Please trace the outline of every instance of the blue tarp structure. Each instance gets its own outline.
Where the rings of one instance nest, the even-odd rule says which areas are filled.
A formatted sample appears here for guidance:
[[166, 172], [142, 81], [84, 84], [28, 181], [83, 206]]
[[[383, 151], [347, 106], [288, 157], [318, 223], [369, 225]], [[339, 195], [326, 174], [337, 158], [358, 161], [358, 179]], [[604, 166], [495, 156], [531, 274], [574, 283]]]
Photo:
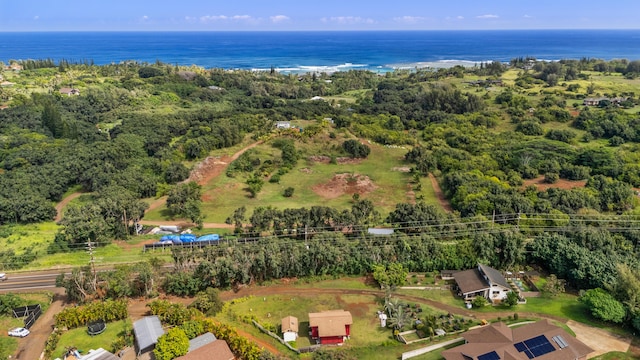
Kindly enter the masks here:
[[172, 242], [176, 240], [180, 240], [180, 236], [178, 235], [165, 235], [160, 238], [160, 242]]
[[187, 243], [196, 241], [196, 235], [192, 234], [182, 234], [180, 235], [180, 239], [183, 243]]
[[220, 240], [220, 236], [217, 234], [207, 234], [209, 235], [205, 235], [198, 237], [196, 241], [216, 241]]
[[158, 338], [165, 333], [164, 332], [160, 320], [158, 316], [147, 316], [133, 323], [133, 327], [137, 348], [138, 355], [151, 350], [154, 348]]

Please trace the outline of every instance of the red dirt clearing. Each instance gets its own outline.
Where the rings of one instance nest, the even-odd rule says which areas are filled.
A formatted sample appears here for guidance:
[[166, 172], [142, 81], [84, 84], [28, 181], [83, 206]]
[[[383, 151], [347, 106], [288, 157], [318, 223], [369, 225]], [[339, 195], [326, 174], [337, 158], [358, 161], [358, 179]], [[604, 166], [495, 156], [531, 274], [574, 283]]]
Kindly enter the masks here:
[[526, 187], [531, 185], [536, 186], [537, 190], [543, 191], [552, 188], [568, 189], [586, 187], [586, 181], [584, 180], [575, 181], [563, 179], [559, 179], [559, 180], [552, 184], [546, 183], [544, 181], [544, 176], [540, 176], [533, 179], [524, 180], [523, 187]]
[[197, 165], [186, 181], [195, 181], [200, 185], [204, 185], [224, 172], [228, 165], [235, 160], [245, 152], [250, 149], [253, 148], [262, 143], [262, 141], [258, 141], [243, 148], [231, 156], [213, 157], [208, 157]]
[[313, 187], [313, 191], [317, 194], [328, 199], [334, 199], [346, 194], [356, 194], [363, 195], [368, 193], [374, 191], [377, 187], [368, 176], [364, 175], [348, 173], [341, 174], [337, 174], [327, 183], [317, 185]]

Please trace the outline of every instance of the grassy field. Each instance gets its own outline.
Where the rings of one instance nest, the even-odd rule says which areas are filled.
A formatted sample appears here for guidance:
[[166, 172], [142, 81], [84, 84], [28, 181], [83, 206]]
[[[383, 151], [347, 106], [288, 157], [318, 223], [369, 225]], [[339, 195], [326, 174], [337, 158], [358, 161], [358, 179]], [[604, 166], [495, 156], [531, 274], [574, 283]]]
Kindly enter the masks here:
[[[11, 250], [20, 255], [28, 248], [32, 248], [38, 255], [36, 260], [19, 270], [0, 269], [0, 271], [7, 272], [42, 269], [61, 269], [76, 266], [88, 265], [89, 256], [84, 250], [84, 245], [80, 246], [81, 251], [77, 251], [68, 253], [48, 254], [47, 250], [50, 243], [52, 243], [59, 226], [52, 222], [23, 225], [8, 225], [0, 226], [0, 250], [5, 251]], [[135, 262], [154, 257], [167, 261], [171, 261], [170, 252], [164, 252], [159, 251], [143, 253], [141, 247], [135, 247], [141, 242], [159, 238], [153, 234], [145, 236], [133, 237], [126, 242], [118, 241], [103, 247], [98, 247], [95, 252], [96, 265]]]
[[102, 334], [91, 336], [87, 333], [87, 328], [85, 327], [69, 330], [62, 335], [56, 348], [53, 353], [53, 358], [57, 357], [62, 358], [65, 350], [70, 347], [75, 347], [82, 353], [87, 353], [89, 350], [94, 349], [103, 348], [109, 351], [114, 340], [124, 332], [132, 327], [130, 321], [125, 320], [108, 323], [107, 328]]
[[[361, 195], [360, 199], [370, 199], [383, 215], [394, 209], [396, 203], [408, 201], [407, 194], [408, 185], [412, 175], [396, 170], [407, 165], [402, 161], [407, 149], [386, 147], [376, 144], [368, 144], [372, 151], [367, 159], [341, 164], [327, 164], [307, 160], [309, 156], [316, 155], [332, 156], [339, 152], [339, 145], [346, 137], [337, 136], [338, 141], [330, 142], [328, 137], [309, 140], [303, 145], [296, 145], [303, 157], [296, 167], [282, 177], [280, 183], [265, 182], [261, 192], [254, 198], [249, 198], [245, 183], [245, 176], [241, 175], [234, 178], [229, 178], [223, 174], [203, 187], [204, 200], [202, 208], [206, 222], [223, 222], [237, 207], [246, 206], [249, 215], [256, 206], [272, 206], [282, 209], [286, 208], [309, 207], [316, 205], [330, 206], [339, 209], [349, 208], [352, 204], [352, 195], [348, 193], [335, 197], [320, 196], [313, 188], [327, 183], [337, 174], [358, 174], [368, 176], [376, 188], [371, 192]], [[428, 203], [438, 203], [429, 181], [425, 180], [422, 183], [422, 191], [416, 192], [415, 196], [422, 195]], [[279, 156], [279, 151], [266, 144], [255, 148], [262, 161]], [[147, 215], [146, 219], [162, 219], [163, 212], [160, 210]], [[281, 194], [287, 187], [293, 187], [295, 191], [293, 197], [287, 198]]]
[[[299, 337], [295, 344], [298, 348], [309, 346], [312, 340], [307, 336], [309, 327], [308, 318], [308, 313], [336, 309], [342, 309], [350, 311], [353, 317], [352, 336], [341, 348], [360, 359], [384, 359], [399, 358], [401, 353], [429, 345], [429, 341], [408, 345], [402, 344], [392, 337], [391, 330], [380, 327], [376, 312], [382, 309], [380, 297], [370, 295], [344, 294], [340, 295], [326, 294], [315, 295], [311, 294], [305, 295], [303, 290], [298, 296], [284, 295], [275, 295], [263, 297], [248, 297], [239, 299], [230, 303], [226, 311], [216, 316], [219, 320], [231, 323], [235, 326], [266, 341], [270, 341], [267, 336], [258, 332], [253, 326], [237, 319], [239, 315], [253, 315], [258, 322], [264, 325], [269, 324], [278, 327], [282, 318], [290, 315], [298, 318], [300, 326]], [[338, 280], [320, 281], [315, 288], [333, 288], [341, 282]], [[421, 304], [423, 309], [421, 316], [442, 313], [430, 308], [426, 304]], [[349, 288], [356, 289], [362, 288], [354, 278], [352, 282], [348, 279], [344, 282]], [[285, 348], [278, 343], [273, 344], [286, 353]], [[297, 288], [304, 289], [306, 284], [298, 284]], [[423, 359], [439, 359], [439, 357], [426, 357]], [[443, 340], [451, 339], [447, 337]], [[439, 352], [434, 352], [439, 356]]]

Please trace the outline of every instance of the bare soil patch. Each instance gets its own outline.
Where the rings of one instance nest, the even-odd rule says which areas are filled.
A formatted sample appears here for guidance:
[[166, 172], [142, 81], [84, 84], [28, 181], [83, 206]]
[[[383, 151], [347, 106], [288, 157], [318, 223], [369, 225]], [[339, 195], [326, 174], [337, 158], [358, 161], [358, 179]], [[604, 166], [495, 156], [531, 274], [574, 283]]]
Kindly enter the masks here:
[[606, 331], [570, 320], [566, 323], [576, 335], [576, 338], [595, 350], [588, 358], [592, 358], [606, 353], [616, 351], [623, 352], [627, 352], [629, 348], [631, 340], [627, 338], [620, 337], [612, 334]]
[[586, 180], [572, 181], [573, 180], [560, 179], [553, 184], [545, 183], [544, 180], [544, 176], [540, 176], [533, 179], [524, 180], [522, 187], [526, 187], [532, 185], [536, 187], [539, 190], [543, 191], [551, 188], [568, 189], [584, 187], [586, 186]]
[[403, 166], [405, 167], [393, 167], [392, 170], [393, 171], [399, 172], [408, 173], [412, 170], [411, 169], [410, 167]]
[[313, 187], [313, 191], [324, 198], [331, 199], [337, 198], [345, 194], [357, 194], [362, 195], [374, 191], [377, 187], [368, 176], [359, 174], [345, 173], [340, 174], [336, 174], [329, 182], [317, 185]]
[[[336, 159], [336, 163], [341, 164], [357, 164], [361, 163], [363, 159], [358, 158], [342, 157], [337, 157]], [[309, 162], [318, 163], [329, 164], [331, 160], [332, 159], [328, 156], [312, 156], [308, 157]]]

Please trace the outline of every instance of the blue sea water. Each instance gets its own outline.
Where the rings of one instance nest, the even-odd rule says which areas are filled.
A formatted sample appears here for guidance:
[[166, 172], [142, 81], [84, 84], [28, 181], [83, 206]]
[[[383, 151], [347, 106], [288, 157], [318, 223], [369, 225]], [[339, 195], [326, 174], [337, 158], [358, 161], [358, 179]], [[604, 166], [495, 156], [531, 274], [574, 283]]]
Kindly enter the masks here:
[[493, 61], [506, 62], [513, 58], [529, 56], [545, 60], [596, 58], [608, 60], [616, 58], [640, 59], [640, 30], [502, 30], [498, 31], [384, 31], [350, 32], [23, 32], [0, 32], [0, 61], [50, 58], [56, 61], [63, 59], [74, 61], [90, 60], [97, 64], [117, 63], [129, 60], [152, 63], [158, 61], [171, 64], [194, 65], [210, 68], [268, 70], [272, 67], [281, 72], [335, 71], [354, 69], [366, 69], [382, 72], [397, 68], [434, 67]]

